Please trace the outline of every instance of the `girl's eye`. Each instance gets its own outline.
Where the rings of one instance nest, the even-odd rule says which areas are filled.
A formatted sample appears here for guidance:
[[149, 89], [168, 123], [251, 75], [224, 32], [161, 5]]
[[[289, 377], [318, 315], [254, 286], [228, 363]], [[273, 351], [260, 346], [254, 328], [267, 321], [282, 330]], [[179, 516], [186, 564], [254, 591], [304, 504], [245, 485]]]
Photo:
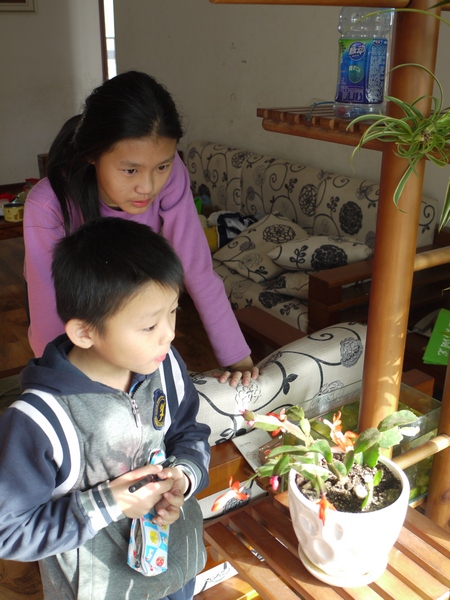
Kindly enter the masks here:
[[176, 313], [180, 310], [180, 306], [178, 306], [174, 308], [171, 312], [171, 314], [175, 314]]
[[164, 165], [162, 165], [158, 167], [158, 169], [160, 172], [164, 172], [168, 169], [170, 165], [168, 164]]
[[153, 325], [153, 326], [145, 328], [144, 327], [144, 331], [149, 332], [153, 331], [154, 329], [155, 331], [156, 325]]

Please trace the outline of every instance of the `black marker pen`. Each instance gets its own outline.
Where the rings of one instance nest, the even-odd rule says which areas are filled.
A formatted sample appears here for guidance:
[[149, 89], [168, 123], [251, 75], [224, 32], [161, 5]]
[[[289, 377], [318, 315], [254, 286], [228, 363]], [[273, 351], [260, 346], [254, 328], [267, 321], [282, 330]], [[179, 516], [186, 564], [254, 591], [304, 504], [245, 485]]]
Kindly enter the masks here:
[[[149, 483], [160, 480], [157, 474], [151, 474], [146, 476], [134, 484], [129, 487], [128, 490], [131, 493], [133, 493]], [[176, 461], [176, 456], [170, 455], [164, 462], [160, 463], [163, 468], [171, 467]]]

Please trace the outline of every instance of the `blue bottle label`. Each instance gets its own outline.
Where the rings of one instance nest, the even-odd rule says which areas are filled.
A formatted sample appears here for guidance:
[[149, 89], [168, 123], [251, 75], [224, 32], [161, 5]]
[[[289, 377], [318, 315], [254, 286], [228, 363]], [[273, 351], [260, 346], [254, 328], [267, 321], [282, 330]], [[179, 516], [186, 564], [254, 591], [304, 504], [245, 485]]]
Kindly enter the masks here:
[[340, 38], [339, 43], [339, 77], [335, 101], [343, 103], [376, 104], [383, 102], [387, 47], [388, 42], [386, 38], [363, 39], [352, 39]]

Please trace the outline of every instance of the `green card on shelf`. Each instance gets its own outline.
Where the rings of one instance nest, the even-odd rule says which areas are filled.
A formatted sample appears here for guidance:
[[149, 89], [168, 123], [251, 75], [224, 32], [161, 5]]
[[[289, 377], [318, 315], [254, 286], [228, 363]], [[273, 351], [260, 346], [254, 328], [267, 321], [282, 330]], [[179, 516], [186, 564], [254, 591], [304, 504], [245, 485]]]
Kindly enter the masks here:
[[423, 357], [423, 362], [427, 364], [447, 365], [448, 363], [450, 347], [450, 311], [445, 309], [441, 309], [436, 320], [433, 330]]

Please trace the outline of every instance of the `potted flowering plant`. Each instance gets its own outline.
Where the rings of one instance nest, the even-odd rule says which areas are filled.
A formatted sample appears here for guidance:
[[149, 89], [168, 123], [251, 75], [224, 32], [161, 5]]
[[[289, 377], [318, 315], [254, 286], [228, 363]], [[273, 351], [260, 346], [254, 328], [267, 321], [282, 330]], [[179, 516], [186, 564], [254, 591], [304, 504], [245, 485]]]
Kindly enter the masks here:
[[[323, 423], [329, 427], [331, 440], [314, 438], [311, 434], [311, 424], [301, 407], [295, 406], [279, 414], [258, 415], [247, 410], [243, 415], [252, 426], [276, 433], [284, 431], [284, 444], [271, 450], [265, 463], [258, 468], [250, 479], [269, 476], [272, 489], [278, 489], [281, 476], [289, 475], [289, 504], [293, 525], [299, 541], [299, 555], [306, 568], [320, 579], [337, 586], [354, 587], [369, 583], [381, 575], [386, 566], [388, 553], [398, 536], [405, 516], [409, 497], [409, 483], [403, 472], [391, 461], [382, 455], [382, 451], [399, 443], [405, 435], [414, 435], [418, 428], [406, 427], [418, 419], [411, 411], [403, 410], [389, 415], [375, 428], [370, 428], [358, 435], [350, 431], [342, 432], [341, 412], [335, 413], [332, 423], [324, 419]], [[215, 500], [212, 510], [219, 510], [231, 498], [246, 499], [245, 485], [230, 481], [230, 490]]]

